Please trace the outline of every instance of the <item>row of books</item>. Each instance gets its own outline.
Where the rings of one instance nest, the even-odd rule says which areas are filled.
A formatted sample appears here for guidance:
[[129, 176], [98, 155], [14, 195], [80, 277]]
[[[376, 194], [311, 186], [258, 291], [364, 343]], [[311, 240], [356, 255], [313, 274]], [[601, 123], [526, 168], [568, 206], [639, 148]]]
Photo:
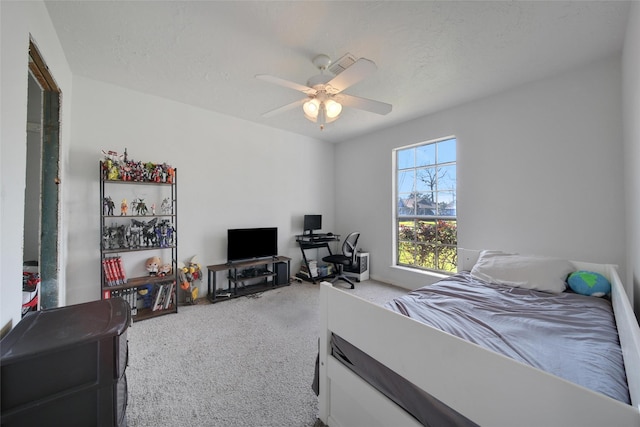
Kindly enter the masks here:
[[308, 261], [309, 267], [308, 269], [306, 265], [302, 264], [299, 272], [297, 276], [304, 279], [308, 279], [328, 276], [334, 274], [334, 269], [332, 264], [327, 264], [318, 266], [317, 261], [313, 260]]
[[103, 299], [115, 298], [119, 297], [125, 299], [129, 304], [131, 308], [131, 315], [133, 316], [137, 315], [137, 297], [138, 287], [131, 288], [122, 290], [105, 290], [104, 292]]
[[318, 272], [317, 261], [315, 260], [310, 260], [306, 263], [308, 264], [308, 269], [306, 265], [302, 264], [301, 267], [299, 275], [300, 274], [308, 278], [313, 278], [318, 277]]
[[[155, 286], [155, 291], [150, 308], [155, 311], [169, 308], [175, 301], [175, 281], [173, 281]], [[131, 312], [132, 316], [137, 315], [138, 287], [128, 288], [130, 289], [108, 290], [103, 290], [103, 299], [115, 298], [119, 297], [125, 299], [129, 304], [131, 308]]]
[[105, 279], [106, 286], [113, 286], [122, 285], [127, 283], [127, 279], [123, 265], [121, 257], [117, 256], [112, 257], [105, 257], [102, 261]]

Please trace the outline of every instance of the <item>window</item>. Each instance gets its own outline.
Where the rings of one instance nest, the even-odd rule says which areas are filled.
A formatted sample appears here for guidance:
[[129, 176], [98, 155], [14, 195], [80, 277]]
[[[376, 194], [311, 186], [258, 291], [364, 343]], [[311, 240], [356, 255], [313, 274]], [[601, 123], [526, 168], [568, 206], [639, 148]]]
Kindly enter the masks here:
[[426, 270], [451, 273], [457, 271], [457, 228], [456, 205], [456, 139], [452, 137], [445, 139], [432, 141], [395, 150], [396, 172], [395, 200], [396, 204], [395, 226], [397, 227], [396, 260], [397, 265]]

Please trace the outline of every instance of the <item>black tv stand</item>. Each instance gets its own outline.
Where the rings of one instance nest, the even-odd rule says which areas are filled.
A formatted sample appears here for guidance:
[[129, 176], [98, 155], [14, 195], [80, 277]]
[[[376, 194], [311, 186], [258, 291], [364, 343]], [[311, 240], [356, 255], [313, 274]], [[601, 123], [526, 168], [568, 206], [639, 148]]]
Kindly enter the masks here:
[[[281, 287], [290, 285], [290, 262], [291, 258], [283, 256], [274, 256], [272, 257], [227, 263], [207, 266], [208, 274], [208, 291], [207, 298], [213, 303]], [[228, 271], [227, 279], [229, 284], [226, 289], [217, 287], [217, 272]]]

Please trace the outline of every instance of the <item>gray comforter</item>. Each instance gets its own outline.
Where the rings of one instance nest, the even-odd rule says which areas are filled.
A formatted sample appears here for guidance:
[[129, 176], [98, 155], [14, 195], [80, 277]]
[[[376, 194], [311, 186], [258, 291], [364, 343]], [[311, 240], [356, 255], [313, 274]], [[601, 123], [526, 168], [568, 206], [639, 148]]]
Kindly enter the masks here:
[[559, 294], [555, 294], [486, 283], [472, 278], [469, 273], [461, 273], [430, 286], [426, 286], [387, 303], [386, 307], [422, 322], [481, 346], [626, 403], [630, 401], [623, 360], [611, 304], [607, 299], [579, 295], [569, 291]]

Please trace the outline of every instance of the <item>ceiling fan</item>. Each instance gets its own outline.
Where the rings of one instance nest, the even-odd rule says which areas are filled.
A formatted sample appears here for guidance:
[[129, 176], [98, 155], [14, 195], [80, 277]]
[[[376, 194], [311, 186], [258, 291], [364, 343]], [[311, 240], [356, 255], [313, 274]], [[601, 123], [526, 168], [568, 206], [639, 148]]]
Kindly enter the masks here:
[[377, 67], [374, 62], [365, 58], [358, 59], [334, 77], [324, 73], [333, 62], [327, 55], [321, 54], [315, 57], [312, 62], [320, 70], [320, 74], [311, 77], [307, 82], [307, 86], [265, 74], [255, 75], [258, 79], [302, 92], [307, 96], [294, 102], [264, 113], [262, 117], [271, 117], [282, 112], [295, 108], [301, 105], [305, 116], [309, 120], [320, 125], [320, 130], [324, 129], [325, 124], [333, 122], [339, 118], [343, 106], [351, 107], [383, 115], [388, 114], [392, 109], [392, 105], [382, 102], [346, 94], [343, 91], [364, 79], [376, 71]]

